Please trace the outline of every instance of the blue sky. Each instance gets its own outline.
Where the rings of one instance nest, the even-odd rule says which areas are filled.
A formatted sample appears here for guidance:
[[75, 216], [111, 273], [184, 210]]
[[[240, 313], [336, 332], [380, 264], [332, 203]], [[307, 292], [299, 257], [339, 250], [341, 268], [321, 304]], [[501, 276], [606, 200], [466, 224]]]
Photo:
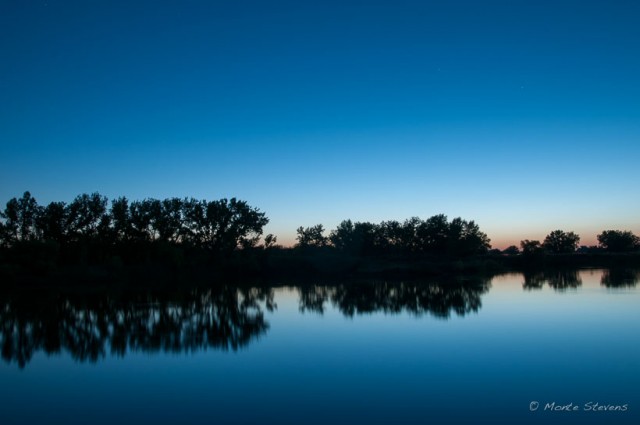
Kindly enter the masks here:
[[0, 203], [29, 189], [40, 203], [71, 199], [80, 193], [97, 191], [110, 197], [239, 197], [266, 212], [271, 221], [266, 229], [286, 244], [294, 240], [296, 227], [321, 223], [332, 229], [343, 219], [378, 221], [442, 213], [476, 220], [499, 248], [526, 238], [541, 238], [555, 228], [577, 231], [589, 245], [601, 230], [618, 227], [640, 233], [638, 185], [640, 178], [640, 3], [630, 1], [380, 2], [323, 2], [1, 1], [0, 14]]

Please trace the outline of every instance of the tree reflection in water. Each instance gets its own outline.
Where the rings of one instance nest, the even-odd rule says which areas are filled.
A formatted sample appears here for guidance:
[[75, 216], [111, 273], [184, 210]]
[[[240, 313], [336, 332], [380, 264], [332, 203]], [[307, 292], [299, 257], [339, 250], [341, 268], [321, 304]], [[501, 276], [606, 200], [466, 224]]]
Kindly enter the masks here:
[[[546, 284], [555, 290], [560, 291], [577, 288], [582, 285], [582, 281], [579, 270], [546, 270], [548, 271], [528, 272], [523, 273], [524, 282], [522, 287], [526, 290], [540, 290]], [[622, 267], [618, 268], [603, 269], [600, 281], [601, 285], [610, 288], [628, 288], [635, 287], [640, 280], [640, 269]]]
[[263, 307], [271, 311], [275, 307], [272, 290], [265, 288], [241, 288], [226, 286], [225, 287], [175, 294], [133, 295], [122, 297], [100, 295], [66, 296], [12, 297], [0, 303], [0, 340], [3, 360], [16, 363], [22, 368], [29, 362], [35, 352], [41, 350], [48, 354], [68, 351], [76, 361], [97, 361], [108, 353], [123, 356], [129, 351], [156, 352], [190, 352], [210, 347], [225, 350], [237, 350], [266, 332], [269, 326], [264, 318]]
[[453, 312], [460, 316], [473, 312], [477, 312], [481, 307], [481, 296], [489, 290], [490, 286], [489, 279], [479, 278], [462, 282], [444, 280], [428, 282], [369, 282], [344, 284], [330, 287], [324, 286], [300, 286], [298, 290], [300, 295], [300, 312], [310, 311], [322, 314], [325, 310], [325, 305], [329, 302], [345, 315], [351, 317], [357, 314], [364, 314], [376, 312], [395, 314], [406, 312], [418, 316], [429, 314], [439, 318], [449, 318]]
[[523, 289], [528, 290], [541, 290], [545, 284], [557, 291], [564, 291], [568, 289], [575, 289], [582, 285], [582, 281], [578, 270], [544, 270], [546, 271], [534, 272], [524, 272], [523, 275], [524, 280], [523, 285]]
[[602, 285], [608, 288], [620, 288], [629, 287], [627, 288], [635, 287], [640, 280], [640, 269], [620, 268], [604, 269], [601, 279], [601, 285]]
[[[110, 355], [123, 356], [130, 352], [193, 352], [210, 348], [221, 350], [239, 350], [267, 332], [269, 325], [264, 316], [264, 310], [275, 310], [273, 287], [229, 286], [185, 291], [119, 294], [111, 293], [79, 293], [63, 295], [59, 292], [41, 293], [36, 296], [22, 293], [0, 297], [0, 342], [3, 360], [24, 367], [38, 350], [48, 354], [67, 352], [78, 361], [96, 361]], [[412, 282], [353, 282], [330, 285], [297, 285], [300, 311], [322, 314], [331, 307], [349, 317], [377, 312], [392, 314], [407, 313], [417, 316], [428, 315], [445, 319], [454, 314], [462, 316], [479, 311], [482, 306], [481, 297], [491, 288], [490, 278], [477, 278]], [[578, 271], [546, 271], [534, 273], [523, 273], [525, 290], [541, 289], [545, 284], [557, 291], [580, 287], [582, 281]], [[634, 287], [640, 279], [640, 272], [636, 269], [613, 269], [604, 271], [600, 282], [607, 287]]]

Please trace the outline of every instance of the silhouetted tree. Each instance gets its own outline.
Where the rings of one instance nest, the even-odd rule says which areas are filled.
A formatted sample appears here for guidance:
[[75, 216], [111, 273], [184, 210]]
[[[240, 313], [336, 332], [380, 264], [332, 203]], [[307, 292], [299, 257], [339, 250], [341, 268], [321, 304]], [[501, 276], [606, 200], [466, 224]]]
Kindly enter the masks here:
[[600, 247], [612, 252], [626, 252], [635, 250], [640, 248], [640, 238], [630, 231], [606, 230], [597, 236]]
[[413, 234], [414, 233], [406, 234], [404, 226], [399, 222], [395, 220], [385, 221], [380, 224], [380, 247], [384, 250], [390, 248], [394, 250], [409, 250], [412, 242]]
[[35, 199], [31, 195], [28, 191], [24, 193], [22, 198], [18, 200], [18, 230], [20, 237], [23, 241], [36, 239], [36, 219], [39, 213], [39, 208]]
[[527, 239], [520, 242], [522, 254], [526, 256], [533, 256], [542, 254], [543, 250], [540, 241], [536, 240], [529, 240]]
[[423, 221], [416, 217], [405, 220], [402, 224], [397, 221], [387, 221], [377, 225], [368, 222], [360, 223], [354, 223], [350, 220], [345, 220], [331, 233], [329, 238], [333, 246], [341, 250], [349, 251], [360, 254], [395, 251], [408, 253], [412, 252], [438, 254], [448, 254], [456, 256], [461, 256], [485, 253], [490, 248], [489, 239], [473, 221], [468, 221], [458, 218], [449, 223], [446, 216], [441, 214]]
[[428, 252], [441, 254], [447, 252], [449, 238], [452, 236], [450, 226], [448, 222], [447, 216], [443, 214], [439, 214], [431, 217], [417, 225], [416, 236], [418, 240], [417, 244], [419, 245], [421, 250]]
[[490, 240], [487, 235], [480, 231], [478, 225], [473, 221], [468, 222], [460, 218], [455, 218], [450, 224], [448, 240], [448, 252], [453, 255], [461, 256], [477, 254], [486, 252], [490, 247]]
[[511, 245], [502, 251], [503, 254], [508, 255], [517, 255], [521, 252], [520, 251], [517, 246], [513, 245]]
[[54, 241], [61, 244], [65, 242], [67, 227], [67, 210], [64, 202], [52, 202], [41, 210], [36, 220], [37, 233], [40, 234], [43, 240], [47, 240]]
[[199, 245], [203, 244], [206, 237], [204, 233], [205, 231], [205, 211], [206, 201], [201, 201], [192, 198], [188, 199], [185, 199], [182, 204], [182, 212], [184, 220], [181, 232], [182, 239], [195, 245]]
[[354, 237], [353, 242], [355, 251], [366, 255], [373, 254], [380, 245], [380, 229], [378, 225], [368, 222], [356, 222], [354, 225]]
[[272, 234], [267, 234], [264, 238], [264, 248], [267, 249], [276, 247], [277, 239], [277, 237]]
[[[347, 250], [353, 248], [354, 230], [354, 226], [352, 220], [344, 220], [338, 225], [336, 229], [331, 232], [329, 236], [329, 240], [332, 244], [335, 247], [342, 250]], [[298, 232], [299, 236], [301, 233], [299, 227]]]
[[95, 238], [101, 233], [105, 233], [108, 230], [110, 222], [110, 217], [107, 213], [107, 207], [108, 201], [106, 197], [102, 196], [97, 193], [90, 194], [83, 194], [75, 198], [73, 202], [67, 206], [66, 210], [67, 222], [67, 233], [71, 239], [75, 240]]
[[18, 219], [18, 201], [16, 198], [12, 198], [7, 202], [4, 210], [1, 214], [1, 216], [4, 221], [2, 228], [2, 237], [3, 245], [10, 246], [18, 240], [19, 217]]
[[112, 224], [113, 232], [116, 240], [121, 241], [127, 240], [131, 237], [129, 206], [128, 201], [126, 197], [121, 197], [114, 200], [113, 199], [110, 212]]
[[211, 201], [206, 204], [205, 225], [204, 231], [205, 241], [211, 248], [219, 249], [227, 251], [232, 250], [240, 246], [245, 247], [254, 247], [262, 234], [263, 228], [269, 222], [264, 213], [255, 208], [250, 207], [246, 202], [233, 198], [228, 201], [225, 198], [218, 201]]
[[162, 201], [160, 205], [153, 208], [154, 214], [153, 224], [157, 233], [159, 240], [173, 242], [178, 242], [183, 222], [182, 212], [183, 206], [183, 201], [178, 198], [170, 198]]
[[[1, 220], [0, 222], [0, 247], [5, 247], [9, 246], [8, 239], [7, 231], [5, 225]], [[0, 218], [2, 218], [3, 211], [2, 213], [0, 210]]]
[[328, 238], [323, 235], [324, 232], [324, 228], [322, 224], [317, 225], [305, 228], [301, 226], [297, 230], [297, 247], [308, 247], [312, 246], [319, 247], [326, 246], [328, 242]]
[[542, 247], [549, 252], [557, 254], [560, 253], [574, 253], [578, 246], [580, 238], [578, 235], [573, 232], [565, 232], [561, 230], [555, 230], [546, 236]]
[[36, 228], [36, 221], [39, 214], [40, 210], [35, 199], [31, 195], [27, 190], [20, 199], [13, 198], [7, 202], [5, 210], [1, 215], [5, 221], [3, 227], [3, 237], [5, 245], [10, 245], [17, 241], [25, 241], [37, 239]]
[[154, 217], [152, 207], [155, 200], [144, 199], [146, 200], [132, 202], [129, 207], [129, 229], [132, 240], [145, 241], [150, 241], [154, 239], [154, 231], [152, 227], [152, 221]]
[[348, 251], [357, 254], [370, 254], [374, 252], [378, 244], [377, 241], [380, 231], [379, 226], [368, 222], [356, 222], [355, 224], [350, 220], [345, 220], [339, 224], [337, 228], [330, 233], [329, 240], [333, 246], [341, 250]]
[[[170, 198], [163, 201], [152, 199], [130, 202], [124, 197], [114, 199], [109, 208], [107, 198], [96, 193], [77, 196], [71, 203], [53, 202], [45, 207], [39, 207], [28, 191], [20, 198], [12, 198], [0, 214], [0, 247], [9, 248], [8, 256], [0, 255], [1, 267], [6, 263], [17, 265], [24, 271], [35, 271], [40, 275], [48, 273], [57, 265], [80, 263], [91, 267], [109, 265], [118, 270], [122, 264], [133, 265], [143, 262], [149, 265], [160, 262], [169, 265], [184, 264], [185, 254], [192, 255], [197, 263], [209, 261], [214, 264], [223, 259], [210, 251], [227, 252], [240, 248], [247, 249], [256, 246], [268, 221], [264, 213], [235, 198], [209, 202], [204, 200]], [[57, 242], [44, 244], [22, 242]], [[272, 234], [270, 239], [275, 245], [275, 238]]]
[[422, 222], [419, 217], [411, 217], [403, 222], [401, 226], [401, 239], [402, 243], [401, 247], [406, 251], [411, 252], [422, 249], [419, 245], [419, 243], [417, 235], [417, 231]]

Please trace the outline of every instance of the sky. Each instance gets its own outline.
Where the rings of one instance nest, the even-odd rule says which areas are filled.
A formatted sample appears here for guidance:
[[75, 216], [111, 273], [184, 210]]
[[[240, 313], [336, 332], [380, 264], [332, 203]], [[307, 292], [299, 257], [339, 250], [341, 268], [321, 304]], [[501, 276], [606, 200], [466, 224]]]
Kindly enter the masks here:
[[640, 2], [632, 1], [242, 1], [0, 1], [0, 205], [28, 189], [40, 204], [71, 200], [78, 194], [98, 191], [111, 199], [124, 195], [130, 199], [188, 197], [210, 200], [237, 197], [264, 211], [271, 220], [264, 233], [274, 233], [282, 244], [294, 243], [296, 227], [323, 224], [329, 231], [344, 219], [377, 222], [443, 214], [476, 221], [499, 249], [526, 239], [541, 239], [553, 229], [573, 230], [582, 236], [581, 244], [596, 244], [595, 235], [608, 228], [640, 232]]

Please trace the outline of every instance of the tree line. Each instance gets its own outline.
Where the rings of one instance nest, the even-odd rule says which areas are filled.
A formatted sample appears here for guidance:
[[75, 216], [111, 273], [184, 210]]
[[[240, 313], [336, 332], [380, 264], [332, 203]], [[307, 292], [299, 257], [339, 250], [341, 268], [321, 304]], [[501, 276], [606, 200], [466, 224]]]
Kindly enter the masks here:
[[[98, 193], [78, 195], [71, 203], [53, 202], [41, 207], [28, 191], [20, 198], [11, 198], [0, 213], [0, 246], [7, 248], [27, 242], [52, 242], [60, 246], [94, 245], [98, 246], [130, 245], [162, 243], [177, 246], [199, 248], [214, 252], [226, 252], [254, 248], [276, 248], [277, 239], [273, 234], [266, 235], [259, 246], [264, 227], [269, 221], [265, 213], [236, 198], [211, 201], [186, 198], [148, 199], [133, 201], [120, 197], [111, 201]], [[537, 240], [522, 240], [519, 247], [511, 246], [503, 251], [491, 250], [490, 240], [474, 221], [468, 221], [459, 217], [449, 220], [445, 214], [439, 214], [423, 220], [415, 216], [403, 222], [392, 220], [379, 223], [344, 221], [326, 235], [322, 224], [298, 228], [295, 250], [309, 252], [320, 249], [329, 249], [355, 256], [372, 256], [390, 254], [416, 254], [438, 256], [462, 257], [491, 253], [528, 256], [571, 253], [578, 251], [580, 238], [575, 232], [559, 230], [551, 231], [542, 242]], [[628, 252], [640, 249], [640, 239], [630, 231], [606, 230], [598, 235], [599, 248], [612, 252]]]
[[[572, 231], [555, 230], [549, 233], [542, 242], [538, 240], [522, 240], [519, 247], [512, 245], [502, 251], [491, 249], [490, 240], [474, 221], [468, 221], [458, 218], [448, 221], [447, 215], [439, 214], [424, 220], [414, 217], [403, 222], [393, 221], [384, 221], [379, 224], [346, 220], [340, 223], [337, 228], [325, 236], [325, 228], [320, 224], [309, 227], [298, 227], [296, 247], [302, 248], [331, 246], [340, 250], [362, 255], [393, 252], [408, 253], [423, 253], [458, 257], [489, 253], [498, 254], [532, 256], [546, 254], [562, 254], [573, 253], [585, 248], [579, 246], [580, 236]], [[597, 236], [599, 247], [590, 247], [611, 252], [632, 252], [640, 249], [640, 238], [630, 231], [606, 230]]]
[[489, 237], [480, 230], [479, 226], [473, 221], [469, 221], [458, 218], [449, 221], [446, 215], [441, 214], [422, 220], [416, 216], [401, 222], [394, 220], [382, 222], [378, 224], [367, 222], [353, 222], [349, 220], [342, 221], [328, 236], [324, 236], [324, 229], [321, 224], [305, 228], [300, 226], [297, 230], [297, 247], [303, 248], [312, 247], [332, 246], [339, 250], [359, 255], [370, 255], [384, 253], [422, 253], [438, 255], [463, 256], [486, 253], [491, 246]]
[[579, 247], [580, 236], [573, 232], [567, 232], [560, 230], [554, 230], [547, 235], [543, 242], [536, 240], [524, 240], [520, 242], [521, 252], [517, 247], [513, 246], [506, 249], [507, 253], [516, 254], [520, 252], [524, 255], [529, 256], [541, 255], [545, 253], [558, 254], [564, 254], [573, 253], [579, 250], [586, 250], [601, 249], [610, 252], [628, 252], [640, 250], [640, 238], [630, 231], [612, 230], [606, 230], [597, 235], [598, 247]]
[[11, 246], [18, 242], [51, 241], [62, 245], [94, 241], [102, 243], [133, 242], [159, 242], [181, 243], [218, 250], [233, 250], [240, 247], [250, 247], [257, 243], [268, 220], [265, 213], [236, 198], [209, 201], [190, 198], [146, 199], [139, 201], [130, 201], [124, 197], [114, 199], [109, 206], [108, 198], [97, 193], [79, 195], [71, 203], [53, 202], [41, 207], [28, 191], [20, 199], [14, 198], [8, 201], [4, 210], [0, 214], [0, 245]]

